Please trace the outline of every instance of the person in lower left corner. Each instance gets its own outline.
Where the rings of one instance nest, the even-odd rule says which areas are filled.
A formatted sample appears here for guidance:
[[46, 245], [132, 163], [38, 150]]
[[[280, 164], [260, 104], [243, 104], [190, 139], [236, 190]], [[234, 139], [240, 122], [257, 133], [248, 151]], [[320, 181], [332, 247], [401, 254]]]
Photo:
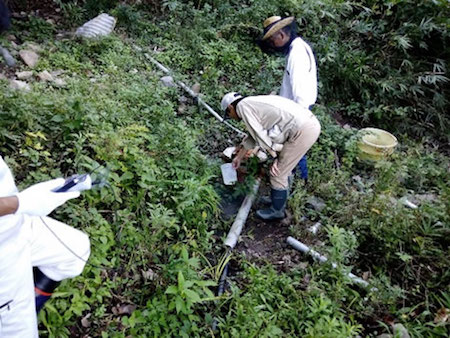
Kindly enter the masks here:
[[83, 270], [90, 253], [90, 242], [88, 236], [82, 232], [54, 219], [46, 216], [56, 208], [63, 204], [68, 200], [79, 196], [79, 192], [54, 192], [53, 190], [63, 185], [65, 180], [61, 178], [36, 184], [20, 192], [17, 189], [11, 172], [0, 155], [0, 337], [38, 337], [37, 321], [36, 314], [48, 299], [61, 280], [79, 275]]
[[299, 161], [318, 139], [321, 129], [319, 121], [311, 111], [289, 99], [274, 95], [266, 95], [245, 97], [235, 92], [231, 92], [223, 96], [220, 107], [225, 111], [225, 116], [237, 120], [241, 120], [250, 134], [244, 143], [244, 147], [237, 155], [233, 161], [233, 167], [237, 169], [240, 165], [244, 154], [249, 150], [258, 146], [275, 158], [270, 170], [271, 198], [270, 208], [257, 210], [256, 215], [265, 220], [274, 220], [284, 218], [289, 186], [288, 180], [289, 176]]
[[[16, 186], [11, 172], [0, 155], [0, 338], [29, 338], [38, 337], [37, 319], [36, 314], [50, 297], [53, 291], [61, 280], [79, 275], [83, 270], [90, 253], [90, 242], [88, 236], [82, 232], [54, 219], [47, 216], [55, 209], [63, 204], [68, 200], [79, 196], [79, 192], [53, 192], [66, 181], [62, 178], [36, 184], [20, 192]], [[0, 0], [0, 34], [10, 27], [9, 11], [4, 2]]]

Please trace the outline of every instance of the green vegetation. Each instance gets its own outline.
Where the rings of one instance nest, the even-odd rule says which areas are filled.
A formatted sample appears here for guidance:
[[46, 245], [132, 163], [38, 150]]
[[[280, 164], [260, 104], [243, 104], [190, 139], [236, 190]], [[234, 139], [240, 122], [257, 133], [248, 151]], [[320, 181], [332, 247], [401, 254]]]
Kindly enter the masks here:
[[[90, 234], [93, 252], [82, 276], [64, 282], [39, 316], [42, 336], [62, 337], [86, 335], [108, 337], [144, 336], [345, 337], [393, 332], [391, 322], [402, 323], [413, 337], [447, 337], [450, 333], [450, 322], [441, 315], [450, 307], [450, 189], [449, 160], [442, 145], [449, 141], [448, 62], [450, 58], [450, 9], [447, 1], [378, 0], [364, 1], [299, 0], [195, 1], [130, 2], [86, 1], [53, 1], [63, 17], [59, 27], [35, 16], [13, 21], [13, 33], [21, 42], [38, 41], [43, 49], [35, 72], [61, 69], [67, 85], [61, 88], [35, 80], [29, 93], [9, 89], [7, 80], [0, 80], [0, 152], [10, 166], [22, 188], [44, 179], [89, 171], [100, 165], [110, 170], [110, 188], [89, 192], [59, 209], [54, 216]], [[231, 89], [247, 94], [267, 93], [280, 87], [284, 59], [263, 54], [254, 42], [264, 18], [275, 13], [297, 16], [300, 34], [310, 41], [317, 56], [320, 81], [320, 101], [313, 111], [322, 122], [323, 134], [308, 156], [312, 181], [306, 189], [298, 183], [288, 203], [293, 217], [288, 229], [293, 237], [311, 240], [301, 216], [323, 223], [318, 250], [338, 265], [309, 263], [280, 272], [271, 262], [252, 262], [244, 255], [232, 257], [237, 269], [228, 291], [220, 298], [214, 297], [215, 267], [223, 253], [221, 237], [231, 225], [219, 217], [219, 197], [214, 187], [221, 163], [216, 156], [234, 135], [193, 104], [178, 110], [180, 91], [160, 85], [161, 74], [132, 46], [137, 45], [171, 68], [187, 83], [199, 82], [204, 99], [217, 107], [222, 94]], [[331, 116], [337, 113], [354, 125], [383, 127], [398, 136], [400, 144], [393, 157], [374, 166], [357, 162], [356, 129], [340, 127]], [[97, 41], [53, 37], [62, 28], [73, 29], [102, 9], [118, 17], [118, 26], [113, 36]], [[372, 288], [364, 289], [354, 285], [346, 275], [350, 268], [354, 274], [368, 277]], [[321, 197], [327, 205], [321, 212], [307, 208], [305, 201], [311, 196]], [[407, 209], [400, 201], [405, 196], [418, 199], [419, 209]], [[210, 330], [214, 318], [218, 318], [218, 333]], [[0, 42], [10, 48], [10, 42], [2, 35]]]

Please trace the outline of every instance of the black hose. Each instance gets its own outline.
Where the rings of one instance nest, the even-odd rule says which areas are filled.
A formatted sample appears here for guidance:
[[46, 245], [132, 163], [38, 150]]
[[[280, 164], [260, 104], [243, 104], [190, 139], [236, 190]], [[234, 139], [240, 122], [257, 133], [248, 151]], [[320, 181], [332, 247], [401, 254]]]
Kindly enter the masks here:
[[[226, 279], [228, 271], [228, 264], [230, 263], [227, 263], [224, 268], [220, 277], [218, 286], [217, 291], [217, 296], [221, 297], [220, 296], [224, 293], [226, 283]], [[217, 330], [218, 323], [217, 318], [214, 318], [212, 324], [212, 330], [215, 331]]]
[[223, 294], [225, 287], [226, 283], [226, 279], [228, 271], [228, 262], [225, 267], [219, 280], [219, 282], [217, 292], [217, 296], [221, 296]]

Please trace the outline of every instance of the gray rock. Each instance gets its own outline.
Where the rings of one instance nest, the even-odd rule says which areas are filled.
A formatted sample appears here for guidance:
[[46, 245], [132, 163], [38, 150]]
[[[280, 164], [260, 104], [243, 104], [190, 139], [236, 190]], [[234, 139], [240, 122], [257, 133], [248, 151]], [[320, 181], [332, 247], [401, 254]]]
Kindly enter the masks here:
[[63, 74], [64, 74], [65, 71], [60, 69], [59, 70], [51, 71], [50, 73], [53, 77], [57, 77]]
[[4, 80], [7, 79], [6, 75], [2, 73], [0, 73], [0, 80]]
[[410, 338], [410, 336], [407, 330], [402, 324], [398, 323], [393, 325], [394, 335], [395, 337], [404, 338]]
[[163, 84], [164, 86], [169, 87], [175, 87], [175, 84], [173, 79], [172, 76], [163, 76], [165, 77], [161, 77], [160, 80]]
[[35, 52], [38, 53], [42, 51], [43, 50], [41, 46], [35, 43], [31, 42], [25, 42], [23, 45], [26, 50], [30, 50]]
[[25, 80], [29, 79], [33, 76], [33, 72], [31, 71], [24, 71], [20, 72], [17, 72], [15, 73], [18, 79], [21, 80]]
[[54, 79], [52, 75], [46, 70], [45, 70], [41, 72], [37, 74], [37, 75], [41, 81], [48, 82], [54, 81]]
[[53, 85], [57, 87], [63, 87], [67, 86], [67, 82], [65, 80], [57, 78], [52, 81]]
[[311, 208], [319, 212], [323, 210], [326, 206], [325, 202], [320, 198], [313, 196], [311, 197], [309, 197], [306, 202], [306, 206]]
[[178, 114], [183, 114], [185, 111], [187, 107], [184, 103], [183, 103], [179, 105], [177, 110]]
[[426, 193], [428, 194], [416, 194], [413, 198], [413, 202], [419, 203], [430, 202], [434, 202], [437, 200], [437, 196], [436, 195], [431, 193]]
[[25, 81], [15, 80], [11, 80], [10, 83], [10, 88], [17, 90], [26, 91], [30, 91], [31, 89], [31, 88], [28, 83], [24, 82]]
[[195, 94], [199, 94], [200, 92], [200, 85], [199, 83], [195, 83], [191, 88], [191, 89]]
[[38, 62], [39, 58], [38, 54], [31, 50], [21, 50], [19, 53], [20, 57], [21, 57], [25, 64], [31, 68], [34, 68]]
[[9, 52], [6, 48], [0, 47], [0, 53], [3, 57], [6, 63], [9, 67], [13, 67], [16, 65], [16, 61], [12, 55]]

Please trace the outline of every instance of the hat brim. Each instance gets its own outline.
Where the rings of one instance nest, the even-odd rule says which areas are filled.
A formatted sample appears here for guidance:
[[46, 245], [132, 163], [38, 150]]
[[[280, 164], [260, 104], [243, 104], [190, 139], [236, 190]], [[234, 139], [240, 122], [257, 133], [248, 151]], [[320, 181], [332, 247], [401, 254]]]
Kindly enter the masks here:
[[287, 26], [293, 22], [294, 21], [294, 17], [288, 17], [280, 20], [273, 24], [269, 29], [264, 35], [261, 40], [265, 40], [269, 38], [278, 31], [283, 28]]

